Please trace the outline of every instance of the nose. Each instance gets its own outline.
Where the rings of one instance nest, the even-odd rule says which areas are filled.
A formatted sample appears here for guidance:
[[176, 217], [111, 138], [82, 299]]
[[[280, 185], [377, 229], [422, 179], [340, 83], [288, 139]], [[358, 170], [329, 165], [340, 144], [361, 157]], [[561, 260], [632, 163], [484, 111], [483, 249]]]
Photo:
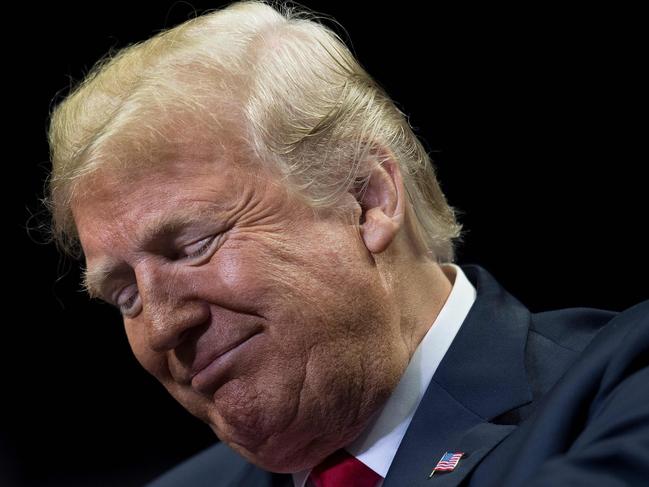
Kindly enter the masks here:
[[210, 314], [208, 303], [196, 296], [195, 287], [188, 272], [172, 268], [173, 264], [150, 262], [143, 262], [136, 270], [136, 278], [142, 306], [142, 314], [147, 341], [150, 348], [157, 352], [163, 352], [174, 349], [184, 341], [190, 331], [208, 322]]

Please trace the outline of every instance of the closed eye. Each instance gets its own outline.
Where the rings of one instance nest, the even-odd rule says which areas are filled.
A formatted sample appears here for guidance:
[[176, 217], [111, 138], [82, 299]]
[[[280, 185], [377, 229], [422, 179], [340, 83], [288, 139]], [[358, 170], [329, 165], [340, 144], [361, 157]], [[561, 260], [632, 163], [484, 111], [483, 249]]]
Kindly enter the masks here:
[[210, 248], [217, 236], [213, 235], [198, 241], [186, 248], [185, 252], [184, 259], [192, 259], [200, 256], [206, 253]]
[[[137, 306], [135, 306], [138, 302], [139, 294], [137, 286], [131, 286], [134, 288], [129, 296], [128, 292], [128, 288], [121, 293], [116, 302], [116, 306], [120, 311], [123, 316], [128, 316], [132, 315]], [[123, 294], [124, 295], [128, 296], [124, 299], [122, 299]]]

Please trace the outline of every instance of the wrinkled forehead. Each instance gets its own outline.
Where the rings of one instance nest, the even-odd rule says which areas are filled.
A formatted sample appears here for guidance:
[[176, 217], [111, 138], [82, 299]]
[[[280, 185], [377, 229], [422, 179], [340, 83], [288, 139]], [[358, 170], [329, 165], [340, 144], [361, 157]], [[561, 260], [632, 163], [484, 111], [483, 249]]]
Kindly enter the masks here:
[[175, 144], [164, 151], [164, 156], [148, 165], [138, 164], [126, 167], [107, 163], [82, 179], [71, 205], [74, 220], [78, 231], [80, 222], [92, 220], [114, 221], [119, 215], [135, 217], [140, 214], [145, 214], [150, 210], [170, 210], [169, 202], [188, 205], [187, 202], [200, 195], [224, 206], [235, 204], [248, 192], [264, 193], [268, 190], [281, 193], [290, 192], [285, 183], [263, 165], [232, 146], [222, 145], [204, 147], [190, 144]]
[[254, 177], [268, 176], [267, 170], [253, 155], [234, 140], [217, 139], [207, 140], [203, 137], [192, 138], [185, 136], [178, 136], [144, 151], [143, 147], [129, 151], [123, 147], [112, 147], [108, 144], [103, 149], [97, 161], [93, 161], [92, 169], [78, 179], [70, 200], [73, 206], [92, 200], [122, 197], [131, 192], [136, 188], [148, 188], [159, 194], [164, 190], [164, 183], [180, 182], [215, 174], [234, 177], [236, 172]]
[[134, 243], [151, 240], [148, 235], [159, 229], [170, 232], [180, 225], [186, 225], [206, 212], [222, 212], [236, 204], [242, 193], [254, 190], [256, 186], [250, 184], [251, 177], [227, 159], [208, 160], [190, 157], [183, 157], [161, 165], [131, 172], [111, 170], [103, 167], [85, 181], [84, 191], [79, 193], [71, 208], [81, 246], [85, 255], [94, 254], [89, 249], [109, 251], [104, 242], [116, 242], [121, 237]]

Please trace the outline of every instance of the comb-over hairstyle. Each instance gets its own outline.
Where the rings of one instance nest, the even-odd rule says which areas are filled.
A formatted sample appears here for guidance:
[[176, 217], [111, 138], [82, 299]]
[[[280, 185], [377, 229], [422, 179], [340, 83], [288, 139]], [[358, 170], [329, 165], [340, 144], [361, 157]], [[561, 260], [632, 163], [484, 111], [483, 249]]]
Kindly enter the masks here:
[[164, 153], [187, 143], [208, 143], [217, 151], [229, 144], [236, 144], [243, 160], [255, 161], [283, 181], [287, 187], [315, 209], [336, 209], [344, 193], [363, 191], [373, 168], [390, 156], [399, 163], [409, 203], [405, 208], [419, 247], [439, 263], [454, 261], [454, 240], [462, 237], [454, 208], [449, 206], [439, 186], [431, 159], [403, 114], [380, 85], [370, 77], [336, 33], [320, 21], [324, 18], [302, 7], [259, 1], [243, 1], [205, 13], [143, 41], [110, 53], [96, 63], [85, 78], [52, 110], [49, 133], [52, 168], [45, 202], [52, 216], [51, 236], [61, 250], [77, 258], [82, 255], [71, 210], [75, 198], [92, 189], [91, 177], [100, 167], [118, 171], [154, 170], [155, 165], [164, 163]]

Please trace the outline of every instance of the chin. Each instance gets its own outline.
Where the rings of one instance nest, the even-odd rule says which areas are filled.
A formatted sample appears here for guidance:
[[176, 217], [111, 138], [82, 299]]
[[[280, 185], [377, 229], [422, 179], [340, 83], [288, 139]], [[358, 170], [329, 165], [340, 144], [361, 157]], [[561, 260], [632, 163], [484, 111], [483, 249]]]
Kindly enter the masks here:
[[278, 473], [293, 473], [310, 467], [308, 458], [303, 458], [301, 452], [295, 450], [295, 444], [280, 439], [282, 444], [278, 445], [277, 437], [272, 441], [267, 441], [260, 443], [259, 437], [253, 438], [242, 438], [238, 435], [236, 440], [231, 436], [225, 435], [217, 430], [214, 425], [210, 425], [212, 429], [222, 442], [226, 444], [232, 449], [251, 463], [267, 471]]
[[337, 448], [335, 447], [324, 448], [319, 444], [317, 448], [301, 448], [294, 443], [288, 443], [282, 440], [281, 445], [276, 442], [265, 444], [264, 447], [253, 452], [237, 443], [230, 443], [226, 442], [230, 447], [250, 462], [262, 469], [271, 472], [288, 474], [304, 470], [312, 467], [317, 464]]
[[311, 431], [304, 431], [300, 434], [290, 431], [293, 427], [275, 429], [253, 428], [246, 424], [238, 427], [232, 424], [228, 424], [223, 427], [218, 427], [211, 421], [210, 426], [219, 439], [251, 463], [269, 472], [282, 473], [293, 473], [309, 468], [317, 464], [330, 453], [337, 448], [338, 443], [322, 437], [322, 432], [316, 434]]
[[[217, 435], [234, 450], [251, 463], [269, 472], [282, 473], [292, 473], [311, 468], [319, 463], [336, 450], [343, 447], [353, 441], [363, 430], [365, 424], [357, 424], [347, 429], [344, 433], [337, 431], [326, 432], [322, 431], [310, 431], [308, 427], [299, 434], [294, 427], [282, 430], [276, 434], [265, 435], [265, 439], [261, 439], [262, 435], [258, 431], [256, 435], [242, 438], [240, 434], [236, 438]], [[216, 433], [216, 428], [212, 428]]]
[[[318, 459], [304, 458], [298, 458], [294, 455], [291, 455], [287, 458], [286, 456], [279, 456], [275, 453], [271, 457], [267, 457], [256, 455], [251, 455], [246, 458], [251, 462], [260, 468], [267, 471], [277, 473], [289, 474], [310, 468], [314, 465], [318, 463]], [[246, 456], [243, 452], [239, 452], [241, 455]]]

